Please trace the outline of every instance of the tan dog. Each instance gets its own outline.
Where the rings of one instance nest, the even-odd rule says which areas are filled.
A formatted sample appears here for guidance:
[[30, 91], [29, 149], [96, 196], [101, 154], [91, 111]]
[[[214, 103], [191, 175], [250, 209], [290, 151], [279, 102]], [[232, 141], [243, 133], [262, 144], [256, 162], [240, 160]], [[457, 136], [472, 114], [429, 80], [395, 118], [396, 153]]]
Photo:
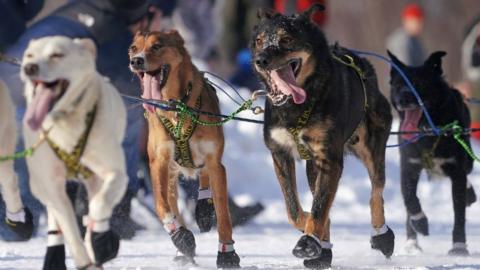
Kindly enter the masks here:
[[[126, 110], [118, 91], [96, 71], [95, 64], [96, 49], [93, 41], [85, 39], [70, 39], [66, 37], [54, 36], [31, 41], [24, 54], [20, 77], [25, 83], [25, 94], [27, 101], [27, 109], [24, 119], [24, 132], [26, 147], [34, 145], [47, 133], [47, 141], [39, 145], [32, 157], [27, 159], [32, 193], [46, 206], [48, 217], [48, 246], [44, 269], [65, 269], [64, 237], [77, 267], [81, 269], [93, 269], [116, 256], [119, 246], [119, 239], [108, 227], [113, 208], [120, 200], [125, 192], [128, 179], [126, 173], [124, 152], [121, 146], [126, 126]], [[77, 179], [86, 185], [89, 197], [89, 212], [86, 218], [87, 232], [83, 243], [72, 206], [66, 192], [66, 179]]]
[[[180, 216], [177, 205], [177, 180], [180, 173], [185, 175], [200, 174], [200, 188], [207, 188], [211, 185], [217, 220], [219, 239], [219, 252], [217, 258], [217, 266], [223, 268], [239, 267], [240, 260], [233, 247], [232, 228], [227, 202], [227, 185], [225, 168], [221, 162], [224, 148], [224, 139], [222, 127], [215, 127], [196, 125], [188, 117], [181, 128], [181, 135], [176, 137], [174, 129], [181, 122], [177, 113], [159, 110], [150, 105], [144, 105], [147, 114], [149, 130], [148, 141], [148, 152], [157, 213], [167, 231], [172, 237], [173, 242], [180, 252], [188, 258], [192, 258], [195, 254], [195, 241], [193, 235], [185, 226]], [[176, 31], [166, 32], [137, 33], [129, 52], [131, 70], [136, 73], [142, 82], [143, 98], [159, 100], [184, 100], [188, 106], [212, 113], [219, 113], [219, 102], [214, 89], [205, 81], [202, 75], [192, 63], [191, 59], [184, 46], [184, 41]], [[207, 121], [218, 121], [219, 119], [200, 115], [200, 120]]]
[[[18, 186], [17, 175], [15, 174], [13, 161], [7, 160], [5, 161], [0, 161], [0, 191], [6, 205], [6, 222], [15, 233], [23, 240], [27, 240], [32, 236], [33, 227], [32, 216], [28, 208], [24, 208], [21, 200], [20, 191]], [[17, 138], [17, 134], [14, 107], [6, 85], [0, 80], [0, 157], [9, 156], [13, 155], [16, 146]]]

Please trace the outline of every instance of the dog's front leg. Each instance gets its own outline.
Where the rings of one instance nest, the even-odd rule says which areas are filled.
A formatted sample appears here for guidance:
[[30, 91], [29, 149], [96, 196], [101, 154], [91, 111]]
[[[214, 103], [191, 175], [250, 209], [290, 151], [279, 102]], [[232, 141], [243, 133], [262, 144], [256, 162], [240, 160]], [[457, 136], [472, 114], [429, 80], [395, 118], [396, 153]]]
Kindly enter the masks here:
[[[169, 168], [171, 158], [171, 151], [166, 147], [158, 148], [154, 146], [149, 146], [149, 160], [152, 188], [154, 195], [157, 215], [163, 224], [164, 228], [171, 237], [173, 243], [180, 253], [175, 259], [180, 262], [185, 261], [191, 261], [195, 254], [196, 245], [193, 233], [186, 228], [182, 223], [182, 219], [178, 216], [178, 210], [176, 207], [176, 188], [177, 174], [172, 172]], [[155, 153], [152, 149], [161, 149]]]
[[66, 270], [65, 257], [65, 247], [64, 243], [63, 234], [59, 226], [58, 225], [53, 213], [53, 210], [47, 207], [47, 225], [48, 229], [47, 238], [47, 251], [44, 259], [43, 270], [51, 270], [55, 269], [62, 270]]
[[460, 256], [468, 256], [469, 254], [466, 243], [465, 222], [466, 224], [466, 191], [467, 177], [464, 171], [458, 168], [447, 170], [448, 175], [451, 179], [452, 193], [454, 213], [454, 227], [452, 232], [452, 236], [453, 246], [448, 253], [449, 255]]
[[317, 178], [315, 184], [313, 195], [313, 202], [310, 215], [307, 218], [304, 231], [305, 235], [301, 237], [294, 249], [293, 254], [297, 257], [307, 259], [306, 263], [311, 260], [321, 257], [322, 251], [322, 246], [326, 249], [331, 249], [331, 243], [324, 241], [320, 241], [325, 237], [329, 237], [328, 228], [329, 230], [329, 211], [333, 202], [334, 197], [338, 187], [338, 183], [343, 169], [343, 155], [342, 151], [334, 151], [334, 149], [343, 149], [340, 147], [332, 147], [331, 149], [327, 149], [314, 153], [315, 164], [318, 170]]
[[[50, 186], [50, 189], [59, 188], [58, 193], [54, 194], [44, 194], [49, 197], [48, 201], [42, 200], [42, 196], [37, 196], [47, 207], [47, 213], [50, 217], [49, 225], [49, 229], [55, 230], [57, 226], [52, 224], [55, 221], [63, 235], [65, 240], [74, 260], [76, 265], [80, 268], [89, 266], [91, 264], [91, 260], [88, 255], [87, 251], [82, 240], [73, 208], [65, 190], [65, 186]], [[58, 248], [54, 253], [56, 262], [53, 264], [57, 265], [60, 264], [62, 252]], [[35, 195], [36, 188], [31, 183], [32, 191]], [[61, 244], [60, 240], [57, 244]], [[47, 257], [48, 255], [48, 249], [47, 251]]]
[[87, 231], [85, 236], [85, 240], [88, 250], [90, 256], [97, 266], [100, 266], [106, 262], [116, 257], [118, 253], [120, 240], [118, 235], [111, 230], [110, 225], [110, 219], [114, 208], [125, 194], [128, 178], [124, 170], [104, 169], [95, 177], [85, 180], [85, 184], [89, 195], [89, 212], [87, 217], [84, 217], [84, 223], [87, 227]]
[[298, 197], [298, 193], [296, 184], [295, 167], [295, 163], [293, 158], [290, 154], [283, 150], [279, 149], [272, 151], [272, 155], [274, 166], [275, 171], [284, 196], [289, 221], [297, 230], [304, 231], [305, 227], [307, 214], [303, 210]]
[[228, 205], [228, 195], [226, 173], [225, 169], [221, 161], [221, 156], [215, 155], [209, 155], [206, 159], [206, 166], [205, 170], [207, 170], [213, 197], [217, 219], [217, 226], [219, 238], [219, 248], [217, 256], [217, 268], [240, 268], [240, 258], [236, 253], [234, 247], [234, 242], [232, 236], [232, 225]]

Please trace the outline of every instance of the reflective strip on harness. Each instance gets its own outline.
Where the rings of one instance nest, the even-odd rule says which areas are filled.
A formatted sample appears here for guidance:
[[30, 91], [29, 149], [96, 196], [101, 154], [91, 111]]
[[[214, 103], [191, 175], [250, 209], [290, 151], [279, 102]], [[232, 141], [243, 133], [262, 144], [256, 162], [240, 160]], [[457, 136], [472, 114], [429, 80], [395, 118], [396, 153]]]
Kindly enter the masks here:
[[[192, 157], [190, 148], [189, 141], [196, 127], [196, 121], [192, 120], [190, 124], [186, 129], [184, 133], [182, 134], [184, 124], [186, 119], [186, 115], [181, 115], [179, 120], [176, 126], [167, 118], [157, 113], [157, 116], [174, 141], [175, 147], [175, 161], [181, 166], [187, 168], [191, 168], [196, 169], [201, 167], [195, 165]], [[199, 96], [196, 101], [195, 108], [196, 110], [200, 109], [201, 105], [201, 97]]]
[[46, 139], [49, 145], [56, 155], [65, 165], [67, 172], [67, 178], [72, 179], [76, 179], [80, 177], [87, 179], [91, 177], [93, 173], [90, 169], [80, 163], [80, 160], [82, 156], [86, 146], [91, 129], [93, 125], [96, 113], [97, 107], [96, 105], [92, 111], [87, 114], [86, 119], [86, 128], [84, 132], [79, 139], [79, 140], [71, 153], [67, 153], [66, 151], [62, 149], [50, 139], [47, 137]]

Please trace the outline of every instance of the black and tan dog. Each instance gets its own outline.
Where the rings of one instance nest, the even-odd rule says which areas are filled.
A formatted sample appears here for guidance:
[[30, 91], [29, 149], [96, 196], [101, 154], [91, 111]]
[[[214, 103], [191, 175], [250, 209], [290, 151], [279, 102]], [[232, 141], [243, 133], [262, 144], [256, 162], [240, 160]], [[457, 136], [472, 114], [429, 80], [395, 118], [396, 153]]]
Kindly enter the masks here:
[[[448, 176], [451, 180], [455, 221], [453, 232], [453, 246], [448, 254], [455, 255], [467, 255], [465, 228], [465, 207], [477, 200], [473, 187], [467, 183], [467, 175], [472, 171], [473, 161], [453, 137], [424, 137], [411, 144], [406, 145], [400, 148], [401, 160], [401, 182], [402, 192], [407, 212], [407, 250], [418, 251], [417, 234], [429, 235], [428, 221], [422, 209], [416, 193], [421, 171], [425, 169], [431, 178], [438, 175]], [[444, 126], [455, 121], [463, 128], [468, 128], [470, 124], [470, 114], [461, 94], [457, 90], [450, 87], [443, 77], [441, 58], [447, 53], [443, 52], [435, 52], [420, 67], [410, 67], [405, 65], [389, 52], [390, 57], [406, 74], [416, 88], [435, 124], [439, 126]], [[417, 131], [421, 129], [430, 128], [416, 99], [400, 75], [392, 69], [391, 76], [391, 101], [394, 107], [399, 113], [401, 120], [400, 130], [406, 132]], [[415, 134], [404, 134], [399, 139], [400, 143], [415, 139]], [[461, 137], [470, 146], [470, 136], [466, 134]]]
[[[207, 188], [211, 185], [217, 220], [217, 225], [219, 236], [219, 250], [217, 258], [217, 267], [222, 268], [238, 268], [240, 259], [233, 248], [232, 227], [228, 206], [226, 174], [225, 169], [221, 162], [224, 148], [224, 141], [223, 130], [221, 126], [208, 126], [198, 125], [190, 118], [182, 119], [178, 113], [159, 110], [149, 105], [144, 105], [148, 121], [148, 151], [152, 182], [157, 213], [167, 231], [171, 235], [173, 243], [184, 256], [192, 259], [195, 254], [195, 240], [192, 232], [186, 229], [177, 207], [177, 180], [180, 172], [187, 176], [199, 173], [200, 188]], [[184, 46], [184, 41], [176, 31], [164, 32], [138, 33], [135, 37], [129, 51], [131, 70], [137, 74], [142, 83], [142, 98], [166, 101], [171, 99], [185, 102], [189, 107], [216, 114], [220, 113], [218, 99], [215, 91], [205, 80], [203, 76], [192, 63], [191, 59]], [[219, 119], [200, 115], [199, 121], [218, 121]]]
[[[300, 15], [286, 16], [270, 11], [259, 11], [260, 22], [255, 29], [251, 46], [253, 53], [255, 70], [266, 85], [268, 92], [265, 115], [264, 136], [265, 142], [272, 154], [275, 170], [285, 198], [289, 220], [296, 228], [304, 233], [293, 250], [296, 257], [305, 259], [304, 266], [311, 268], [330, 267], [332, 257], [329, 231], [330, 227], [329, 212], [342, 174], [344, 154], [346, 149], [351, 151], [362, 160], [368, 170], [372, 185], [371, 202], [371, 221], [374, 228], [371, 241], [372, 248], [381, 250], [385, 256], [391, 257], [394, 246], [394, 234], [385, 224], [383, 201], [382, 195], [385, 182], [385, 146], [388, 137], [392, 119], [388, 102], [379, 92], [375, 73], [372, 66], [366, 60], [357, 57], [347, 50], [337, 46], [330, 48], [321, 30], [311, 22], [311, 15], [318, 10], [323, 10], [323, 6], [315, 5]], [[309, 185], [313, 195], [313, 204], [310, 213], [304, 212], [298, 198], [295, 175], [295, 158], [298, 154], [303, 159], [307, 159], [307, 173]]]

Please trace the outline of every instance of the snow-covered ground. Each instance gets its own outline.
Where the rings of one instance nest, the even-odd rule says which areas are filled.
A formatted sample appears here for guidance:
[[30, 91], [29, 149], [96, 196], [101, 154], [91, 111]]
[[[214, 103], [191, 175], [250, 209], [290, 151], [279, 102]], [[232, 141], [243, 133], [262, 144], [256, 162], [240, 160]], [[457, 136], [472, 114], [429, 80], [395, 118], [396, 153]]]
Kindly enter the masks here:
[[[419, 185], [418, 192], [423, 208], [429, 219], [431, 236], [419, 238], [425, 253], [418, 255], [407, 255], [403, 249], [405, 242], [405, 231], [404, 226], [405, 212], [400, 191], [399, 174], [399, 158], [398, 149], [388, 149], [387, 154], [387, 183], [384, 195], [385, 201], [385, 212], [388, 223], [396, 233], [396, 247], [394, 255], [391, 260], [387, 260], [377, 252], [371, 250], [369, 242], [370, 226], [370, 212], [369, 207], [370, 183], [365, 170], [358, 161], [351, 157], [347, 157], [343, 175], [331, 214], [332, 224], [332, 237], [334, 257], [333, 264], [336, 269], [480, 269], [480, 202], [467, 209], [467, 240], [471, 256], [465, 258], [457, 257], [450, 257], [446, 255], [451, 246], [451, 234], [453, 219], [452, 201], [449, 181], [427, 181], [425, 176]], [[263, 143], [261, 126], [249, 123], [233, 122], [226, 125], [226, 145], [224, 161], [227, 168], [229, 181], [229, 190], [240, 204], [261, 200], [266, 207], [265, 211], [249, 225], [234, 230], [236, 249], [242, 260], [241, 265], [247, 269], [302, 269], [302, 262], [291, 255], [291, 250], [301, 235], [287, 223], [285, 207], [278, 183], [274, 174], [270, 155]], [[172, 261], [175, 251], [169, 238], [155, 219], [135, 201], [134, 206], [134, 215], [149, 228], [132, 240], [122, 242], [119, 258], [105, 265], [105, 269], [163, 269], [176, 268]], [[26, 243], [0, 243], [0, 269], [37, 269], [41, 268], [45, 247], [45, 238], [38, 237]], [[193, 228], [197, 239], [198, 266], [190, 269], [215, 269], [217, 241], [216, 233], [199, 234], [198, 229]], [[312, 200], [307, 187], [303, 164], [298, 162], [297, 179], [304, 209], [309, 209]], [[469, 178], [480, 195], [480, 164], [476, 164], [475, 169]], [[221, 102], [225, 112], [231, 112], [234, 108], [234, 104], [220, 94]], [[475, 145], [475, 151], [480, 154], [480, 145]], [[73, 268], [73, 262], [69, 258], [68, 265]], [[395, 143], [396, 138], [392, 137], [389, 143]], [[243, 116], [252, 117], [251, 113], [244, 113]], [[248, 92], [243, 92], [242, 96], [248, 96]], [[399, 126], [394, 123], [394, 131]]]

